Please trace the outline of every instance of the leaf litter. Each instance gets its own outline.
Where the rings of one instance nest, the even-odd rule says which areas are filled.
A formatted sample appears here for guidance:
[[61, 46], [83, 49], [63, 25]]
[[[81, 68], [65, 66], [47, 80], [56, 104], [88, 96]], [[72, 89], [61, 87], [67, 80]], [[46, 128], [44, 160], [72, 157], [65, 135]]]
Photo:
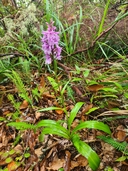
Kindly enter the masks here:
[[[6, 123], [13, 119], [15, 119], [14, 114], [16, 110], [15, 106], [8, 100], [7, 95], [11, 92], [17, 102], [20, 102], [19, 108], [18, 115], [16, 113], [16, 121], [26, 121], [32, 124], [34, 124], [44, 119], [61, 120], [65, 120], [65, 115], [63, 110], [59, 109], [47, 111], [39, 111], [39, 109], [55, 106], [61, 108], [61, 104], [59, 100], [60, 93], [58, 89], [56, 93], [49, 83], [46, 74], [34, 80], [36, 82], [40, 96], [36, 96], [33, 101], [33, 106], [31, 107], [27, 101], [22, 99], [18, 97], [17, 91], [14, 85], [10, 84], [10, 92], [9, 90], [9, 86], [2, 85], [1, 90], [3, 93], [1, 98], [5, 99], [4, 104], [2, 99], [0, 106], [0, 117], [6, 119], [0, 122], [0, 167], [3, 168], [8, 168], [9, 171], [15, 170], [20, 171], [25, 170], [23, 171], [31, 170], [35, 171], [42, 170], [40, 171], [55, 170], [64, 169], [64, 171], [90, 170], [87, 159], [78, 153], [69, 140], [64, 140], [64, 139], [54, 135], [46, 135], [41, 137], [41, 129], [35, 132], [32, 130], [15, 130], [14, 128], [6, 126]], [[84, 101], [85, 103], [82, 108], [78, 113], [72, 125], [72, 129], [76, 127], [80, 121], [95, 120], [99, 120], [103, 121], [105, 117], [107, 123], [110, 127], [112, 131], [112, 137], [119, 142], [128, 142], [128, 137], [127, 120], [125, 117], [120, 120], [112, 120], [109, 123], [108, 117], [127, 116], [128, 112], [125, 108], [121, 107], [116, 98], [113, 100], [110, 96], [110, 100], [106, 98], [103, 94], [109, 93], [109, 90], [103, 92], [103, 87], [107, 87], [106, 81], [102, 80], [102, 84], [92, 84], [85, 87], [85, 83], [81, 82], [81, 85], [72, 83], [72, 89], [74, 92], [74, 97], [75, 101]], [[82, 140], [90, 145], [97, 153], [100, 157], [101, 161], [98, 171], [101, 171], [106, 168], [109, 167], [113, 168], [113, 170], [117, 171], [123, 168], [127, 168], [127, 160], [120, 162], [115, 162], [119, 157], [123, 156], [123, 153], [113, 147], [109, 144], [104, 142], [96, 137], [100, 135], [104, 135], [101, 131], [95, 130], [83, 130], [79, 131], [80, 136]], [[68, 112], [74, 107], [74, 103], [72, 99], [68, 98], [67, 90], [65, 90], [64, 95], [65, 100], [64, 102]], [[110, 110], [117, 106], [120, 110]], [[93, 73], [90, 78], [86, 78], [91, 82], [91, 77], [94, 77]], [[30, 97], [32, 92], [31, 89], [28, 89]], [[11, 150], [15, 150], [13, 154], [11, 154]], [[112, 79], [109, 77], [108, 83]], [[98, 103], [102, 100], [102, 104]], [[109, 105], [106, 104], [107, 99]], [[104, 104], [104, 108], [100, 106]], [[32, 87], [35, 86], [33, 83]]]

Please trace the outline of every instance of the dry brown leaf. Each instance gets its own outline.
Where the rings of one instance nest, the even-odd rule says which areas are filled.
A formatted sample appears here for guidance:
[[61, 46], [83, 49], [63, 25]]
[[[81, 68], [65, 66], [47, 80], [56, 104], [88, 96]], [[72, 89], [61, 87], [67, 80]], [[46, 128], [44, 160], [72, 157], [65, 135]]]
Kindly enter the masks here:
[[25, 99], [20, 106], [20, 110], [25, 109], [28, 107], [28, 103]]
[[84, 167], [87, 166], [88, 162], [88, 160], [84, 157], [80, 155], [79, 157], [78, 155], [77, 161], [79, 165]]
[[127, 136], [127, 134], [123, 125], [119, 125], [116, 129], [116, 130], [113, 134], [114, 139], [115, 138], [120, 142], [126, 141], [125, 140], [125, 139]]
[[40, 118], [41, 114], [40, 112], [36, 111], [35, 114], [36, 119], [38, 120]]
[[75, 128], [79, 123], [80, 122], [79, 119], [75, 119], [72, 124], [72, 128]]
[[42, 147], [41, 147], [37, 149], [35, 149], [35, 154], [36, 154], [38, 158], [42, 155], [43, 151], [42, 153]]
[[55, 96], [50, 94], [49, 92], [45, 92], [44, 94], [43, 92], [43, 97], [46, 98], [56, 99], [55, 98]]
[[86, 114], [86, 112], [88, 112], [93, 106], [93, 104], [87, 104], [84, 108], [83, 106], [82, 114]]
[[3, 111], [3, 115], [8, 115], [6, 114], [12, 113], [8, 110], [4, 112]]
[[18, 145], [14, 147], [14, 150], [17, 152], [15, 153], [19, 153], [18, 154], [23, 152], [23, 148], [19, 143]]
[[76, 161], [71, 161], [71, 169], [75, 169], [74, 168], [79, 166], [79, 163]]
[[45, 80], [44, 76], [41, 76], [40, 81], [38, 88], [39, 91], [42, 92], [44, 91], [45, 85]]
[[55, 110], [55, 112], [59, 115], [61, 115], [65, 112], [63, 110], [59, 109]]
[[102, 89], [104, 86], [100, 84], [93, 84], [95, 85], [91, 85], [88, 87], [89, 91], [96, 92]]
[[77, 157], [76, 156], [76, 161], [73, 161], [72, 159], [71, 164], [71, 169], [74, 169], [75, 167], [82, 166], [84, 167], [87, 166], [88, 162], [86, 158], [80, 155]]
[[55, 160], [51, 163], [49, 167], [46, 168], [49, 170], [54, 170], [55, 171], [61, 168], [62, 166], [63, 168], [64, 163], [64, 159], [60, 159], [56, 158], [56, 160]]
[[74, 15], [70, 15], [67, 20], [68, 21], [75, 20], [76, 18], [76, 16]]
[[111, 100], [107, 101], [108, 105], [108, 107], [110, 110], [114, 108], [120, 107], [120, 103], [117, 101], [109, 101]]

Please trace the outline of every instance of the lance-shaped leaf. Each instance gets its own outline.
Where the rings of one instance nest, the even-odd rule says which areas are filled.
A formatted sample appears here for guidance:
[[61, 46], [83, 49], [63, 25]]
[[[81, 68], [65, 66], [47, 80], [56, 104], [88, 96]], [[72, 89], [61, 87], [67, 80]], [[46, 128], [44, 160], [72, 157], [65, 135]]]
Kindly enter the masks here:
[[72, 142], [79, 153], [82, 155], [88, 160], [90, 168], [94, 171], [98, 169], [100, 162], [99, 156], [97, 154], [89, 145], [80, 140], [79, 136], [77, 134], [74, 134], [73, 138], [72, 136]]
[[70, 130], [71, 125], [79, 110], [82, 106], [84, 103], [85, 102], [80, 102], [76, 103], [76, 104], [70, 113], [70, 115], [68, 119], [68, 126]]
[[86, 121], [84, 122], [83, 122], [78, 125], [73, 129], [72, 134], [73, 135], [76, 131], [86, 128], [97, 129], [105, 132], [109, 134], [111, 134], [111, 132], [109, 126], [103, 123], [104, 122], [92, 121]]
[[42, 134], [52, 134], [57, 135], [66, 139], [70, 139], [70, 137], [68, 133], [69, 133], [67, 129], [66, 131], [68, 132], [63, 132], [61, 128], [61, 125], [60, 127], [58, 126], [54, 127], [47, 127], [43, 129]]
[[38, 110], [40, 112], [53, 110], [63, 110], [63, 108], [56, 107], [52, 106], [52, 107], [45, 108]]
[[[46, 127], [50, 129], [49, 130], [51, 129], [52, 130], [50, 131], [55, 130], [57, 131], [58, 129], [59, 134], [61, 132], [66, 135], [68, 135], [68, 136], [65, 137], [69, 139], [69, 132], [67, 129], [60, 125], [61, 124], [53, 120], [43, 120], [39, 122], [36, 126], [36, 128], [42, 127]], [[51, 132], [50, 134], [52, 134]]]

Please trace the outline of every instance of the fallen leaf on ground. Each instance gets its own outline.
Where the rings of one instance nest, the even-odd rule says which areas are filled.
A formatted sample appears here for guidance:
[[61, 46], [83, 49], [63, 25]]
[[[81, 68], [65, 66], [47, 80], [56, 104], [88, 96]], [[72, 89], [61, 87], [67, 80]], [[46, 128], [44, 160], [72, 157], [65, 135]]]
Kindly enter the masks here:
[[28, 107], [28, 103], [25, 99], [20, 106], [20, 110], [25, 109]]
[[91, 85], [88, 87], [89, 91], [96, 92], [102, 89], [103, 87], [104, 89], [104, 86], [100, 84], [93, 84], [95, 85]]
[[19, 165], [19, 164], [16, 163], [18, 162], [13, 161], [9, 163], [7, 167], [8, 169], [8, 171], [12, 171], [16, 170]]
[[66, 160], [57, 158], [51, 163], [50, 162], [50, 166], [46, 168], [49, 170], [54, 170], [55, 171], [61, 168], [62, 166], [63, 168], [64, 162]]

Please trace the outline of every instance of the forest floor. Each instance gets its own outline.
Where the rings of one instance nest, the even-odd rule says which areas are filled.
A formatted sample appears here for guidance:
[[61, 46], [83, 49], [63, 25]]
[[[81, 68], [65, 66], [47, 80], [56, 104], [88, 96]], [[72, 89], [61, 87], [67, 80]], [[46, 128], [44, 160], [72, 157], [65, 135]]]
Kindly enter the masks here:
[[[36, 85], [39, 91], [43, 90], [41, 97], [33, 101], [33, 107], [30, 106], [26, 100], [22, 100], [18, 96], [18, 90], [13, 84], [9, 82], [6, 84], [0, 86], [0, 90], [2, 93], [0, 104], [0, 116], [6, 119], [0, 123], [0, 150], [1, 157], [0, 164], [1, 168], [8, 168], [8, 171], [16, 170], [21, 171], [34, 170], [32, 171], [58, 170], [63, 167], [65, 171], [73, 170], [71, 171], [90, 171], [87, 159], [80, 155], [73, 146], [70, 141], [51, 134], [44, 137], [43, 141], [39, 141], [40, 130], [36, 132], [32, 130], [17, 130], [12, 127], [9, 127], [5, 124], [14, 117], [14, 113], [16, 113], [16, 104], [11, 104], [7, 97], [11, 93], [20, 104], [18, 117], [15, 122], [23, 121], [35, 124], [44, 119], [59, 120], [65, 120], [65, 113], [61, 110], [51, 110], [42, 112], [38, 110], [53, 106], [60, 107], [60, 92], [62, 85], [56, 93], [47, 79], [50, 74], [45, 72], [38, 76], [37, 72], [34, 70], [31, 87], [26, 89], [32, 97], [31, 91]], [[64, 84], [66, 80], [72, 80], [68, 89], [64, 93], [64, 101], [67, 111], [70, 112], [76, 103], [82, 101], [84, 104], [78, 113], [72, 125], [72, 130], [81, 121], [93, 120], [102, 121], [107, 124], [108, 124], [112, 132], [111, 137], [118, 142], [122, 143], [124, 142], [128, 142], [127, 130], [128, 120], [127, 99], [124, 97], [123, 90], [116, 84], [118, 76], [119, 66], [117, 68], [117, 63], [103, 62], [98, 61], [94, 65], [82, 66], [78, 69], [61, 64], [59, 64], [62, 71], [58, 78], [58, 81]], [[90, 129], [83, 129], [79, 133], [82, 140], [87, 143], [96, 151], [100, 158], [101, 162], [98, 171], [103, 171], [106, 167], [106, 170], [111, 168], [115, 171], [128, 171], [128, 165], [127, 158], [120, 162], [115, 160], [122, 156], [126, 156], [124, 152], [114, 148], [109, 144], [96, 137], [99, 135], [105, 135], [102, 131]], [[84, 78], [88, 70], [90, 72], [88, 77]], [[128, 84], [127, 79], [121, 84]], [[90, 86], [87, 82], [93, 83]], [[73, 97], [71, 92], [71, 88], [73, 92]], [[124, 93], [128, 91], [124, 89]], [[94, 83], [94, 79], [96, 83]]]

